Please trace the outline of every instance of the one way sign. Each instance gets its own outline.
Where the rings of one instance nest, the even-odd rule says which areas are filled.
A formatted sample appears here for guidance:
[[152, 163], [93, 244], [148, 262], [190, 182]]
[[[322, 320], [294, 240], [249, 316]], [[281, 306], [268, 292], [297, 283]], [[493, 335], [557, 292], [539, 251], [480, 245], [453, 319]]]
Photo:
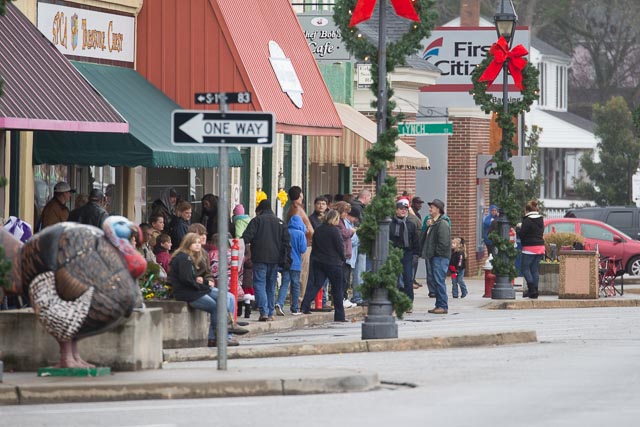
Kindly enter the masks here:
[[174, 110], [172, 116], [172, 130], [173, 144], [180, 145], [236, 146], [272, 146], [275, 139], [275, 121], [273, 113], [233, 112], [219, 112], [188, 110]]

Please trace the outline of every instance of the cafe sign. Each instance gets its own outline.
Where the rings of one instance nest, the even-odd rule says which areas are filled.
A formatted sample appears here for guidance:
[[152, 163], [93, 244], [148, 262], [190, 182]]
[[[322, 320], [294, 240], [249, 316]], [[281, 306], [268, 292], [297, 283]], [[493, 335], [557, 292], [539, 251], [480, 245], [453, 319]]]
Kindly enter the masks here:
[[56, 48], [65, 55], [71, 56], [97, 58], [134, 63], [135, 27], [134, 17], [100, 12], [40, 2], [38, 6], [38, 17], [37, 24], [38, 28]]

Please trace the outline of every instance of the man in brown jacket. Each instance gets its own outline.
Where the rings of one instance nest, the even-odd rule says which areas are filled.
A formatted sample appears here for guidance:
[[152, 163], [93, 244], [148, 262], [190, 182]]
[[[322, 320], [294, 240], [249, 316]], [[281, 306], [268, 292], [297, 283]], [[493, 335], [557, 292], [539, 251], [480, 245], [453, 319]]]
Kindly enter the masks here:
[[303, 195], [301, 187], [297, 186], [292, 186], [288, 191], [288, 195], [290, 203], [289, 209], [287, 213], [286, 223], [288, 224], [290, 218], [294, 215], [300, 216], [306, 228], [305, 236], [307, 241], [307, 249], [303, 255], [302, 253], [302, 261], [300, 279], [300, 297], [304, 296], [309, 275], [309, 261], [311, 252], [311, 248], [314, 229], [305, 211], [303, 203]]
[[67, 206], [71, 198], [71, 194], [76, 192], [71, 188], [67, 182], [61, 181], [54, 186], [54, 196], [45, 206], [42, 213], [42, 228], [61, 222], [67, 221], [70, 213], [69, 209]]

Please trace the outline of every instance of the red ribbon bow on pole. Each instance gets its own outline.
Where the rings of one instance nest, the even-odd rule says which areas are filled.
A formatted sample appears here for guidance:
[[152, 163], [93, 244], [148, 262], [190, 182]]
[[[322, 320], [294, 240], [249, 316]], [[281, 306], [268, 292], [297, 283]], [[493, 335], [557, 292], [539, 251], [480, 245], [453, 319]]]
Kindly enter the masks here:
[[491, 85], [502, 69], [504, 63], [508, 60], [508, 67], [516, 86], [519, 90], [523, 90], [522, 79], [522, 71], [526, 65], [527, 60], [522, 57], [529, 53], [524, 46], [520, 44], [510, 50], [507, 41], [501, 36], [497, 42], [493, 44], [488, 52], [493, 56], [493, 60], [488, 66], [479, 79], [480, 83], [486, 81]]
[[[352, 15], [349, 26], [352, 27], [371, 18], [376, 4], [376, 0], [358, 0]], [[416, 22], [421, 21], [415, 10], [412, 4], [412, 0], [391, 0], [391, 2], [397, 15]], [[380, 5], [383, 6], [386, 0], [380, 0], [384, 3]]]

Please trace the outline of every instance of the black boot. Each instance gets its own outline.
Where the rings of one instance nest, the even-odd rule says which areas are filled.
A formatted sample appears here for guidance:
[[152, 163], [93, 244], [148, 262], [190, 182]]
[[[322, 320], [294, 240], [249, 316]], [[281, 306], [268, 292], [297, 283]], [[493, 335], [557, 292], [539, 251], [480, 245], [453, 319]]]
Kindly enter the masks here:
[[523, 291], [523, 293], [522, 297], [525, 298], [529, 297], [529, 295], [531, 287], [529, 283], [526, 284], [527, 287], [525, 291]]
[[237, 306], [237, 315], [238, 317], [242, 316], [243, 309], [243, 305], [244, 305], [243, 301], [238, 301]]
[[244, 308], [245, 314], [244, 312], [244, 317], [248, 319], [249, 317], [250, 319], [251, 311], [251, 306], [250, 302], [246, 302], [248, 303], [244, 303]]

